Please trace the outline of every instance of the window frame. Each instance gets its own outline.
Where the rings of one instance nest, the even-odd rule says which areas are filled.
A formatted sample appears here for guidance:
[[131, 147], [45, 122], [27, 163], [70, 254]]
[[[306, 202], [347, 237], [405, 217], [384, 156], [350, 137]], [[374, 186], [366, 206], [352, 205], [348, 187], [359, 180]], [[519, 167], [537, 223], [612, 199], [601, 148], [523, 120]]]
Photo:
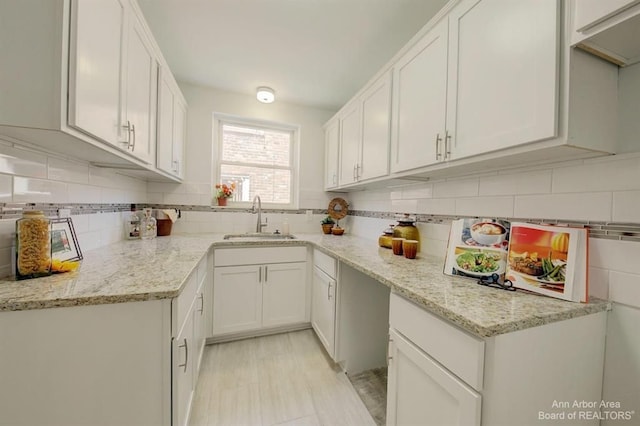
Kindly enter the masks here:
[[[212, 171], [212, 181], [211, 198], [212, 206], [215, 207], [215, 183], [220, 183], [221, 175], [221, 168], [223, 164], [230, 164], [261, 167], [269, 169], [291, 170], [290, 203], [273, 203], [262, 201], [262, 209], [298, 210], [299, 206], [299, 144], [300, 126], [291, 124], [260, 119], [226, 114], [213, 113], [213, 126], [214, 162], [215, 166]], [[290, 160], [289, 160], [290, 168], [278, 166], [267, 167], [263, 164], [236, 162], [222, 162], [223, 142], [222, 133], [224, 124], [231, 125], [244, 126], [257, 129], [291, 132]], [[248, 208], [252, 207], [252, 201], [233, 201], [231, 207]]]

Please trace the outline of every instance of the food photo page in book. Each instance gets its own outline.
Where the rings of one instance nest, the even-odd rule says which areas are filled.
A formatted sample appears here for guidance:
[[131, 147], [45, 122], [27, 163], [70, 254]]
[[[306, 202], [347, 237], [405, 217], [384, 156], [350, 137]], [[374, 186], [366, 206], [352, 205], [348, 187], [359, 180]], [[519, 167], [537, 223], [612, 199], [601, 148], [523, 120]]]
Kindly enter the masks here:
[[499, 275], [502, 282], [506, 270], [508, 249], [509, 245], [510, 222], [496, 219], [479, 219], [461, 219], [453, 221], [451, 227], [445, 263], [444, 273], [448, 275], [455, 275], [479, 279], [490, 276], [495, 273]]
[[540, 225], [513, 222], [511, 227], [511, 231], [506, 276], [516, 287], [549, 296], [576, 302], [586, 302], [588, 297], [587, 255], [588, 229], [557, 226]]

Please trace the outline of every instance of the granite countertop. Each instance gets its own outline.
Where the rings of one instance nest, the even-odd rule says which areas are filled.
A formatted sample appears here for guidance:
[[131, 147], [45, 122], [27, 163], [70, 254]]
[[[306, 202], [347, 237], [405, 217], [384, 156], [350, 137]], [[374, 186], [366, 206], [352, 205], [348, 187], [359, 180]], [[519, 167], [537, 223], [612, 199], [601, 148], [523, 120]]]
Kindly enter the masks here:
[[444, 318], [471, 333], [481, 337], [487, 337], [606, 310], [609, 302], [593, 298], [589, 304], [574, 303], [518, 291], [512, 292], [477, 285], [474, 280], [443, 275], [443, 259], [420, 254], [414, 261], [393, 254], [391, 250], [380, 248], [372, 241], [347, 235], [339, 236], [316, 234], [300, 235], [294, 240], [257, 240], [225, 241], [220, 234], [176, 235], [148, 240], [122, 241], [109, 246], [87, 252], [78, 271], [29, 280], [15, 281], [11, 278], [0, 281], [0, 311], [10, 311], [162, 299], [175, 297], [179, 295], [189, 275], [210, 247], [239, 247], [249, 245], [311, 245], [384, 284], [393, 291], [413, 301], [427, 310]]

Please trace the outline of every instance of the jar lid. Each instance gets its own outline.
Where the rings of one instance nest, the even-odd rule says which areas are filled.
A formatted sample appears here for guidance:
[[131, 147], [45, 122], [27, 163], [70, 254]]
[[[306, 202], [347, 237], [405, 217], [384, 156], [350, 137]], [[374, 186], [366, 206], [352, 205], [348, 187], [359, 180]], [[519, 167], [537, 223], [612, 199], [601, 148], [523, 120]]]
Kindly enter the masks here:
[[26, 210], [22, 212], [23, 215], [32, 216], [38, 215], [42, 215], [44, 214], [43, 211], [37, 210]]
[[388, 235], [392, 235], [393, 233], [393, 229], [395, 225], [396, 224], [390, 224], [388, 228], [383, 231], [384, 234]]
[[411, 216], [407, 213], [406, 213], [402, 215], [396, 215], [396, 220], [402, 225], [412, 225], [416, 222], [416, 218], [413, 216]]

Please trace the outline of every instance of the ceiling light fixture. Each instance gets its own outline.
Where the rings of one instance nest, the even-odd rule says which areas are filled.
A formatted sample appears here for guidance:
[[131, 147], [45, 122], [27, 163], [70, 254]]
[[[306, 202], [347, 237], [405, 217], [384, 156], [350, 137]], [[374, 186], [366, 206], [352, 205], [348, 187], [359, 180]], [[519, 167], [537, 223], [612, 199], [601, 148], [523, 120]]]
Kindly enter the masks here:
[[270, 103], [274, 102], [275, 98], [275, 94], [274, 90], [268, 87], [258, 87], [257, 90], [257, 100], [263, 103]]

